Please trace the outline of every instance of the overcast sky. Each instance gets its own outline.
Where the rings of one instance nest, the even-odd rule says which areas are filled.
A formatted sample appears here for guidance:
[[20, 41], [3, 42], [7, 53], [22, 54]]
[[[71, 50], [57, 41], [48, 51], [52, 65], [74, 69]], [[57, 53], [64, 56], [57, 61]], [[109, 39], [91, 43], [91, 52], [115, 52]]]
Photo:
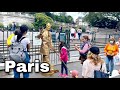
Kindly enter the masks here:
[[79, 16], [83, 16], [83, 15], [80, 11], [79, 13], [77, 12], [67, 12], [66, 11], [67, 15], [71, 15], [75, 21]]

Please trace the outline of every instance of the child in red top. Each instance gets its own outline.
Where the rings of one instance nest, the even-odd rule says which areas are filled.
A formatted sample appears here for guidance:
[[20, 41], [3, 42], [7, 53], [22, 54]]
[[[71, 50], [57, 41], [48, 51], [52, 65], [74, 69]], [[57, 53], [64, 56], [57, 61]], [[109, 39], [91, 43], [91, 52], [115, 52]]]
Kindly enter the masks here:
[[[62, 74], [58, 75], [65, 78], [68, 77], [68, 71], [67, 67], [68, 55], [67, 49], [65, 45], [65, 42], [61, 41], [59, 47], [60, 51], [60, 55], [61, 65], [61, 73]], [[64, 68], [65, 70], [65, 74], [63, 74]]]

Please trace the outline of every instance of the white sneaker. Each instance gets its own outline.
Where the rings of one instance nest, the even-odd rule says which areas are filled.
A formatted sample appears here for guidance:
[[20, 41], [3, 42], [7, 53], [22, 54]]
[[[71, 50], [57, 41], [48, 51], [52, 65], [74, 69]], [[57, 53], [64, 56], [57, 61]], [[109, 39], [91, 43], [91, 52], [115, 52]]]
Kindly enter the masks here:
[[109, 74], [110, 74], [110, 72], [106, 72]]

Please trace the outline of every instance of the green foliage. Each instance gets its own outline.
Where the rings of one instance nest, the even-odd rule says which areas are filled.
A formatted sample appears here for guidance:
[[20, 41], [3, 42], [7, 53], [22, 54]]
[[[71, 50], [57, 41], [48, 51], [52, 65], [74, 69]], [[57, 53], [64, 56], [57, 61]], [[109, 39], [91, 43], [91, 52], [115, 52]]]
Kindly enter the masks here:
[[57, 25], [53, 25], [52, 28], [54, 30], [58, 30], [59, 28], [59, 26]]
[[73, 23], [73, 18], [71, 16], [67, 16], [66, 13], [67, 12], [61, 12], [60, 15], [56, 15], [52, 13], [48, 12], [44, 12], [46, 15], [50, 17], [55, 21], [67, 23]]
[[[38, 14], [42, 14], [42, 16], [46, 16], [45, 15], [51, 18], [55, 21], [66, 23], [73, 23], [74, 22], [72, 17], [68, 15], [67, 17], [66, 12], [61, 12], [60, 15], [55, 15], [54, 13], [46, 12], [27, 12], [30, 14], [34, 15], [35, 17], [36, 18], [36, 14], [38, 18]], [[35, 23], [35, 28], [38, 28], [38, 23]], [[34, 20], [37, 21], [36, 19]]]
[[9, 22], [8, 29], [10, 30], [12, 28], [12, 24], [10, 23]]
[[118, 12], [90, 12], [87, 14], [86, 15], [84, 18], [84, 21], [86, 21], [92, 26], [103, 28], [107, 27], [108, 28], [115, 28], [117, 24], [117, 23], [120, 19], [120, 13]]
[[95, 22], [99, 20], [99, 19], [103, 19], [104, 17], [102, 13], [98, 12], [90, 12], [84, 17], [84, 21], [88, 21], [86, 22], [91, 23], [89, 24], [93, 26]]
[[3, 22], [2, 24], [0, 21], [0, 28], [4, 28]]
[[84, 27], [82, 27], [82, 32], [86, 32], [86, 28]]
[[53, 24], [54, 23], [52, 18], [48, 16], [43, 13], [36, 13], [35, 16], [35, 22], [33, 24], [36, 30], [37, 28], [37, 30], [41, 27], [46, 27], [44, 26], [48, 23], [50, 23], [52, 26]]
[[18, 22], [17, 24], [16, 22], [16, 28], [18, 29], [20, 27]]

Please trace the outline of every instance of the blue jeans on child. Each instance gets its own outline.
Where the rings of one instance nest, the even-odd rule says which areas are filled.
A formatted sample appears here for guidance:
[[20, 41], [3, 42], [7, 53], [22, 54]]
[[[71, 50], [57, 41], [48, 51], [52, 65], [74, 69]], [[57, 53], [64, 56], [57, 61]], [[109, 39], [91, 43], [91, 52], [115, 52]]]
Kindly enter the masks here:
[[114, 68], [114, 57], [113, 59], [109, 59], [107, 56], [105, 62], [106, 60], [106, 64], [107, 72], [110, 72], [111, 75]]
[[61, 64], [61, 72], [63, 75], [64, 68], [65, 70], [66, 75], [68, 75], [67, 62], [64, 62], [64, 60]]
[[[14, 73], [14, 78], [20, 78], [20, 73], [16, 71], [16, 67], [13, 69]], [[30, 57], [27, 51], [26, 53], [25, 51], [26, 57], [25, 63], [28, 64], [30, 61]], [[29, 78], [29, 74], [30, 73], [27, 72], [23, 73], [23, 78]]]

